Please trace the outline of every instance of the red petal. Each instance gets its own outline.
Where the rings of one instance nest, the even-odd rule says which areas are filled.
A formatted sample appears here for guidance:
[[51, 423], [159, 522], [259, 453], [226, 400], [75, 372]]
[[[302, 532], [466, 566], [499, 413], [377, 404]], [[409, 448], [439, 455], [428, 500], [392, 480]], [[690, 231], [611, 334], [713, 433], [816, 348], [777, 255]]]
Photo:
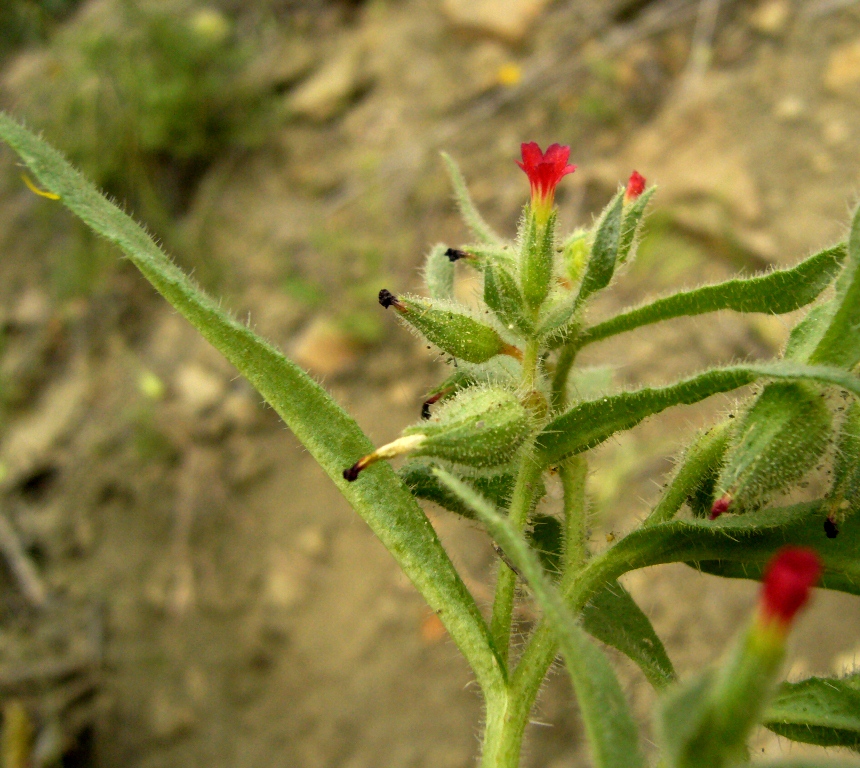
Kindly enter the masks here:
[[521, 144], [521, 150], [523, 163], [517, 163], [528, 173], [528, 169], [532, 168], [543, 160], [543, 154], [540, 149], [539, 145], [535, 142], [530, 142]]
[[566, 165], [570, 155], [570, 147], [554, 143], [548, 147], [543, 156], [543, 161], [548, 162], [563, 168]]

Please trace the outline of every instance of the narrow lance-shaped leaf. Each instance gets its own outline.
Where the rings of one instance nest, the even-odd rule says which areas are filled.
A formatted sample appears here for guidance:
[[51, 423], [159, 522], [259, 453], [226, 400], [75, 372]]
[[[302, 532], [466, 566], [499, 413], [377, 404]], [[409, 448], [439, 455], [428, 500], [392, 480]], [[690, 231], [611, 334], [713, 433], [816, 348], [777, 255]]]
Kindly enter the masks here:
[[637, 731], [619, 683], [605, 656], [588, 638], [579, 626], [543, 570], [537, 557], [519, 532], [485, 500], [456, 478], [442, 470], [437, 470], [439, 479], [471, 506], [490, 534], [520, 571], [533, 591], [548, 621], [554, 629], [578, 700], [595, 766], [599, 768], [643, 768], [646, 764], [639, 748]]
[[821, 339], [808, 361], [814, 364], [834, 365], [848, 369], [857, 364], [860, 359], [860, 280], [860, 206], [853, 217], [848, 240], [848, 257], [844, 271], [837, 282], [835, 302], [837, 307]]
[[468, 191], [465, 180], [457, 164], [449, 154], [442, 152], [442, 157], [446, 165], [454, 190], [457, 203], [462, 216], [470, 230], [478, 240], [484, 243], [495, 245], [501, 245], [503, 240], [486, 222], [476, 208]]
[[432, 247], [426, 258], [424, 268], [424, 278], [431, 298], [439, 300], [450, 300], [454, 298], [454, 286], [455, 264], [447, 254], [449, 249], [443, 244], [438, 244]]
[[736, 578], [760, 579], [766, 565], [776, 551], [787, 545], [810, 547], [818, 551], [824, 570], [819, 586], [852, 594], [860, 594], [860, 520], [855, 516], [845, 522], [837, 539], [827, 539], [821, 525], [826, 513], [823, 502], [812, 502], [736, 516], [725, 515], [716, 521], [678, 519], [633, 531], [588, 564], [568, 595], [574, 605], [583, 605], [603, 584], [633, 570], [666, 563], [688, 562], [709, 573]]
[[578, 305], [592, 294], [608, 286], [614, 273], [619, 250], [623, 209], [623, 192], [619, 192], [608, 205], [598, 222], [591, 253], [577, 298]]
[[7, 116], [0, 113], [0, 136], [18, 153], [41, 183], [96, 232], [118, 245], [156, 289], [244, 374], [287, 424], [388, 549], [443, 622], [471, 664], [480, 683], [492, 690], [500, 685], [503, 675], [483, 618], [422, 511], [389, 466], [383, 464], [369, 471], [360, 483], [346, 483], [341, 472], [359, 456], [370, 452], [373, 446], [357, 425], [311, 377], [244, 325], [234, 320], [185, 276], [137, 223], [106, 199], [54, 149]]
[[860, 750], [860, 675], [856, 674], [847, 678], [811, 678], [793, 683], [783, 683], [765, 713], [765, 725], [774, 732], [794, 741], [830, 747], [837, 746]]
[[748, 364], [711, 370], [665, 387], [646, 388], [581, 403], [548, 424], [538, 436], [537, 445], [540, 460], [547, 466], [556, 463], [566, 457], [593, 447], [617, 432], [631, 428], [646, 418], [675, 405], [696, 403], [720, 392], [726, 392], [762, 379], [797, 381], [810, 381], [844, 388], [860, 398], [860, 379], [840, 369], [820, 366], [807, 366], [783, 362], [772, 364]]
[[690, 316], [722, 310], [776, 314], [790, 312], [810, 303], [833, 281], [846, 255], [846, 247], [844, 243], [819, 252], [789, 269], [776, 271], [746, 279], [735, 279], [668, 296], [620, 314], [583, 331], [577, 343], [582, 346], [650, 324], [684, 316]]
[[625, 209], [620, 233], [618, 253], [618, 263], [623, 264], [627, 259], [631, 251], [646, 208], [651, 198], [656, 191], [657, 187], [653, 186], [640, 195]]
[[600, 641], [621, 651], [637, 664], [654, 687], [660, 689], [675, 680], [675, 671], [662, 643], [648, 618], [620, 583], [614, 581], [607, 584], [594, 595], [582, 611], [582, 626], [587, 632]]

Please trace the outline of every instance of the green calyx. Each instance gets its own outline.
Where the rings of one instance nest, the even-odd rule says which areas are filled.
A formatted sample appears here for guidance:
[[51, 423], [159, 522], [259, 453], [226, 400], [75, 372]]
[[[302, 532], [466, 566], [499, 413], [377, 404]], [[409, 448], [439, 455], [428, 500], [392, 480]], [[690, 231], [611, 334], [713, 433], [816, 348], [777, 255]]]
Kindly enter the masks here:
[[433, 417], [405, 430], [404, 436], [423, 435], [425, 439], [413, 454], [435, 457], [472, 467], [489, 467], [503, 465], [512, 459], [533, 429], [531, 415], [512, 392], [497, 387], [472, 387], [461, 392], [442, 405]]
[[525, 228], [522, 236], [520, 270], [522, 293], [529, 308], [536, 310], [542, 305], [549, 293], [554, 270], [555, 252], [555, 235], [557, 212], [553, 209], [545, 217], [539, 216], [530, 207], [525, 213]]
[[729, 494], [732, 512], [742, 512], [759, 507], [774, 495], [802, 478], [815, 464], [824, 452], [831, 434], [831, 415], [822, 392], [816, 387], [801, 383], [779, 383], [768, 384], [737, 425], [725, 461], [716, 484], [716, 495]]
[[438, 300], [434, 301], [415, 297], [396, 297], [384, 289], [380, 293], [379, 300], [383, 307], [393, 307], [403, 322], [451, 356], [472, 363], [483, 363], [498, 355], [520, 356], [519, 350], [504, 341], [496, 329], [473, 318], [466, 309], [450, 301]]

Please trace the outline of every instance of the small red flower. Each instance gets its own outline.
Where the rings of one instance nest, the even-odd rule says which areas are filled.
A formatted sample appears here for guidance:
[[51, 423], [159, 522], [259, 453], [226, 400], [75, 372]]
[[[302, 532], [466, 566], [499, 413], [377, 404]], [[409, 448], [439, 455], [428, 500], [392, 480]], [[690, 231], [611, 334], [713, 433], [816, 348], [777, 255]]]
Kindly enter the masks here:
[[772, 558], [765, 571], [761, 596], [761, 608], [762, 616], [768, 623], [774, 622], [786, 629], [797, 613], [802, 608], [809, 598], [810, 589], [818, 582], [822, 569], [820, 558], [813, 549], [799, 547], [784, 547]]
[[644, 190], [646, 185], [646, 179], [634, 169], [629, 179], [625, 195], [625, 202], [631, 202], [640, 196]]
[[575, 171], [577, 166], [568, 164], [570, 152], [570, 147], [557, 144], [550, 145], [544, 154], [536, 142], [530, 142], [521, 144], [522, 162], [516, 161], [519, 166], [527, 175], [530, 181], [532, 198], [532, 208], [548, 216], [553, 204], [555, 189], [560, 180], [566, 175]]

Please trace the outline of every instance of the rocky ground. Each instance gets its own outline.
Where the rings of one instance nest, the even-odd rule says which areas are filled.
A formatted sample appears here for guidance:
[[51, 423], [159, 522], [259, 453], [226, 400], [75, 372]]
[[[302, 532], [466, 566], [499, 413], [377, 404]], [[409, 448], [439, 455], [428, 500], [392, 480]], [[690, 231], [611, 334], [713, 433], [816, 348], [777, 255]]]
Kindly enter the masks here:
[[[196, 175], [164, 238], [211, 289], [320, 378], [377, 443], [390, 439], [417, 417], [422, 394], [443, 377], [445, 368], [375, 306], [378, 288], [417, 289], [422, 253], [435, 241], [457, 244], [466, 236], [454, 212], [439, 149], [459, 159], [477, 201], [491, 223], [510, 233], [528, 189], [514, 162], [521, 141], [569, 143], [579, 169], [558, 194], [564, 226], [588, 221], [634, 167], [661, 186], [639, 258], [594, 311], [601, 314], [666, 289], [791, 262], [843, 236], [860, 177], [860, 5], [842, 0], [684, 1], [402, 0], [360, 3], [272, 3], [249, 76], [277, 101], [278, 117], [256, 145], [219, 154]], [[391, 559], [258, 395], [125, 265], [105, 266], [85, 296], [65, 292], [63, 265], [94, 249], [57, 205], [26, 191], [9, 151], [0, 151], [0, 371], [3, 399], [0, 451], [0, 548], [14, 568], [1, 572], [0, 694], [25, 697], [45, 720], [82, 734], [64, 764], [118, 766], [460, 767], [474, 764], [480, 704], [465, 663]], [[586, 360], [603, 386], [661, 382], [717, 361], [774, 355], [792, 319], [719, 316], [674, 323], [591, 348]], [[589, 490], [594, 502], [593, 547], [643, 514], [686, 436], [735, 404], [724, 398], [697, 407], [670, 411], [596, 450]], [[634, 574], [626, 582], [651, 617], [682, 675], [715, 658], [753, 602], [755, 585], [722, 581], [676, 565]], [[841, 671], [860, 647], [860, 608], [853, 598], [820, 594], [799, 630], [790, 674]], [[57, 71], [59, 38], [113, 24], [119, 1], [91, 0], [66, 19], [51, 44], [7, 57], [0, 78], [2, 104], [42, 127], [28, 94]], [[585, 765], [583, 738], [566, 679], [558, 674], [549, 681], [528, 739], [525, 767]], [[495, 555], [475, 525], [427, 510], [481, 604], [487, 605]], [[654, 700], [637, 669], [617, 661], [643, 724]], [[790, 747], [763, 733], [757, 746], [774, 755]], [[226, 2], [221, 10], [243, 30], [241, 10]], [[463, 274], [463, 296], [475, 288]]]

